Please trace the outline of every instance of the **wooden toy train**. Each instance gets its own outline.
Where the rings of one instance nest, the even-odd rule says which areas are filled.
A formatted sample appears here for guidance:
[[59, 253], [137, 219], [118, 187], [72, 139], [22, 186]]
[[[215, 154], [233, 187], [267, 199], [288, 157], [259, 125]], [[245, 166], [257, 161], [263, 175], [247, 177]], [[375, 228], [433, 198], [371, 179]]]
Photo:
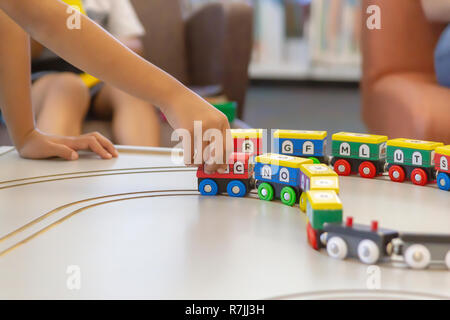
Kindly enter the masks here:
[[233, 197], [243, 197], [252, 189], [256, 187], [259, 199], [269, 201], [279, 199], [283, 204], [292, 206], [298, 202], [301, 211], [306, 212], [308, 220], [307, 229], [308, 243], [316, 250], [326, 248], [329, 256], [339, 259], [354, 257], [367, 264], [373, 264], [395, 255], [402, 257], [407, 265], [415, 269], [426, 268], [431, 262], [442, 261], [450, 270], [450, 235], [407, 234], [392, 230], [379, 228], [377, 222], [372, 222], [371, 226], [355, 225], [350, 217], [343, 224], [343, 209], [339, 196], [339, 185], [338, 174], [343, 176], [358, 172], [362, 178], [373, 178], [386, 172], [392, 181], [399, 182], [410, 180], [417, 185], [423, 186], [437, 178], [437, 184], [440, 190], [450, 190], [450, 147], [437, 142], [403, 139], [388, 140], [387, 136], [343, 132], [332, 135], [332, 156], [326, 154], [327, 131], [311, 131], [277, 130], [273, 136], [273, 148], [277, 153], [262, 154], [262, 129], [250, 129], [232, 131], [236, 152], [231, 155], [227, 172], [210, 174], [205, 173], [202, 166], [197, 170], [198, 190], [203, 195], [215, 195], [219, 193], [226, 193]]
[[[399, 138], [389, 140], [387, 136], [344, 132], [337, 133], [332, 135], [332, 151], [330, 155], [326, 155], [327, 131], [283, 130], [276, 130], [273, 135], [273, 152], [277, 154], [310, 159], [314, 164], [323, 163], [332, 166], [337, 175], [346, 176], [352, 174], [358, 174], [364, 178], [372, 178], [387, 173], [392, 182], [403, 182], [408, 179], [414, 184], [423, 186], [437, 179], [437, 185], [442, 190], [450, 191], [450, 145], [444, 147], [443, 143]], [[235, 152], [241, 152], [248, 153], [254, 157], [262, 154], [262, 129], [232, 130], [235, 146]]]

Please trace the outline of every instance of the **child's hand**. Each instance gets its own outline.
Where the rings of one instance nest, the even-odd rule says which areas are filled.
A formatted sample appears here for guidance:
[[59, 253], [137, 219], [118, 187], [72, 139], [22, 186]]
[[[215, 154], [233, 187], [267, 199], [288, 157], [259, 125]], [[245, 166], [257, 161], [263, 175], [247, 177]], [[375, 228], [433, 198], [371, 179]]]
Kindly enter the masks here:
[[[199, 166], [199, 155], [204, 155], [202, 159], [203, 164], [210, 157], [215, 156], [210, 154], [205, 156], [203, 152], [209, 143], [208, 141], [203, 141], [203, 137], [194, 137], [194, 121], [201, 121], [203, 134], [209, 129], [217, 129], [222, 133], [223, 143], [223, 157], [214, 163], [209, 162], [205, 164], [205, 171], [210, 173], [218, 171], [221, 172], [226, 169], [226, 161], [231, 150], [226, 147], [232, 148], [232, 145], [227, 146], [226, 142], [230, 127], [226, 116], [197, 95], [189, 91], [185, 91], [171, 106], [163, 111], [170, 125], [175, 129], [185, 129], [190, 133], [191, 141], [190, 150], [186, 150], [187, 145], [183, 143], [184, 147], [184, 160], [187, 165], [195, 164]], [[202, 138], [202, 150], [194, 150], [197, 142]]]
[[76, 137], [68, 137], [48, 135], [37, 130], [34, 130], [27, 135], [22, 143], [18, 147], [18, 151], [21, 156], [25, 158], [36, 159], [41, 159], [53, 157], [60, 157], [69, 160], [76, 160], [79, 156], [76, 150], [91, 150], [100, 156], [104, 159], [110, 159], [118, 156], [118, 153], [110, 141], [99, 133], [91, 133]]

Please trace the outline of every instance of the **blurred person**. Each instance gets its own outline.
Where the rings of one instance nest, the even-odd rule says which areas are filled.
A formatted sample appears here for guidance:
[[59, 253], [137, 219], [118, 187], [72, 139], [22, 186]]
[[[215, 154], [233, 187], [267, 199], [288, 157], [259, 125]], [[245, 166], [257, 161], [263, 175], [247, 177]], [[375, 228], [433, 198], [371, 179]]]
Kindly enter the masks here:
[[450, 88], [450, 0], [421, 0], [427, 19], [431, 22], [439, 22], [446, 23], [447, 26], [441, 35], [435, 50], [435, 71], [438, 83], [443, 86]]
[[363, 77], [362, 85], [363, 93], [363, 117], [370, 131], [389, 135], [391, 138], [400, 137], [439, 141], [450, 144], [450, 33], [448, 25], [450, 21], [450, 0], [424, 0], [420, 1], [402, 0], [364, 0], [364, 11], [370, 5], [378, 5], [381, 10], [381, 30], [370, 30], [363, 25]]
[[[87, 115], [99, 118], [112, 118], [113, 135], [117, 143], [124, 145], [159, 146], [160, 134], [159, 116], [153, 106], [145, 101], [128, 94], [110, 85], [101, 83], [88, 87], [88, 81], [82, 81], [84, 74], [79, 70], [46, 49], [36, 42], [32, 42], [32, 53], [34, 58], [32, 96], [34, 110], [37, 117], [37, 127], [44, 132], [59, 135], [77, 136], [81, 134], [83, 122]], [[140, 55], [144, 52], [141, 37], [146, 33], [136, 14], [132, 5], [129, 0], [82, 0], [81, 5], [88, 17], [104, 28], [131, 50]], [[65, 2], [76, 4], [77, 0]]]
[[225, 115], [216, 109], [173, 77], [131, 51], [86, 16], [80, 15], [81, 28], [74, 30], [67, 28], [69, 6], [61, 1], [53, 0], [27, 1], [23, 0], [0, 0], [0, 42], [8, 44], [0, 46], [0, 107], [11, 137], [20, 156], [31, 159], [40, 159], [52, 157], [59, 157], [69, 160], [78, 160], [78, 150], [91, 150], [106, 160], [118, 156], [117, 151], [108, 139], [96, 132], [81, 136], [65, 136], [48, 134], [36, 128], [31, 102], [30, 36], [35, 39], [72, 64], [109, 84], [158, 107], [165, 115], [173, 129], [183, 129], [187, 136], [183, 136], [184, 159], [186, 164], [196, 164], [205, 163], [205, 170], [209, 172], [224, 172], [226, 168], [225, 160], [230, 152], [228, 144], [222, 144], [221, 149], [209, 148], [209, 143], [201, 141], [203, 137], [194, 134], [194, 121], [200, 121], [203, 132], [214, 129], [219, 131], [229, 140], [229, 124]]

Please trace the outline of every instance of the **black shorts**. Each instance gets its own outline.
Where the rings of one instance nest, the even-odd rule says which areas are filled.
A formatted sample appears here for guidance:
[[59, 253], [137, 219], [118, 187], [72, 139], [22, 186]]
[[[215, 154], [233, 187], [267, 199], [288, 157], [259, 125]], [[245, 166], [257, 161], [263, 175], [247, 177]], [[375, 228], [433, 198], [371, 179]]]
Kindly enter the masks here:
[[[80, 75], [84, 73], [83, 71], [77, 68], [59, 57], [54, 57], [56, 58], [51, 58], [37, 61], [32, 63], [32, 73], [31, 77], [32, 83], [34, 83], [41, 78], [46, 75], [65, 72], [69, 72]], [[102, 82], [101, 82], [89, 88], [91, 99], [91, 105], [104, 85]]]

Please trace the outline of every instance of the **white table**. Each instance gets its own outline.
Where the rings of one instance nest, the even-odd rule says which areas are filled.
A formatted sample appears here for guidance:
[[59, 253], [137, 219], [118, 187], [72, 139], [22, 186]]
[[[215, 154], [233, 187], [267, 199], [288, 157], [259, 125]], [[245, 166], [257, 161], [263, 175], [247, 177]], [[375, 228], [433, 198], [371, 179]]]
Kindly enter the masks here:
[[[337, 261], [328, 257], [326, 253], [313, 251], [307, 244], [305, 228], [306, 218], [297, 207], [290, 208], [279, 203], [259, 201], [254, 194], [244, 199], [236, 199], [225, 196], [201, 197], [196, 190], [195, 170], [170, 163], [170, 150], [121, 147], [119, 159], [104, 161], [86, 153], [76, 162], [56, 160], [34, 161], [22, 159], [10, 148], [0, 148], [0, 298], [63, 299], [120, 298], [207, 299], [226, 298], [244, 299], [281, 297], [286, 298], [427, 298], [450, 297], [450, 272], [440, 266], [422, 271], [411, 270], [393, 263], [380, 265], [381, 290], [367, 290], [367, 282], [373, 275], [368, 274], [368, 267], [355, 260]], [[375, 180], [348, 177], [341, 179], [341, 194], [345, 215], [353, 215], [356, 223], [367, 223], [378, 218], [381, 226], [408, 231], [450, 233], [450, 193], [439, 191], [435, 186], [417, 187], [409, 183], [395, 184], [383, 177]]]

